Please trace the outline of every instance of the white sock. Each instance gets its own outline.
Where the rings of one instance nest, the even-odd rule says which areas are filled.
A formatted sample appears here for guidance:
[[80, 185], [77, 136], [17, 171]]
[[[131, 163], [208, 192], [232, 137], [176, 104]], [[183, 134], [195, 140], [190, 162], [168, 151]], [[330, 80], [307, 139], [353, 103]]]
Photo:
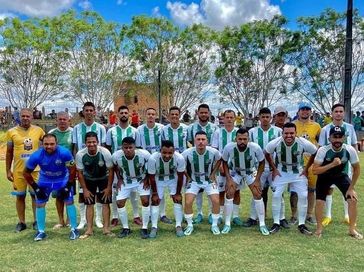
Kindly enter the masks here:
[[239, 217], [240, 211], [240, 205], [234, 204], [233, 205], [233, 218]]
[[210, 197], [208, 197], [208, 215], [212, 214], [212, 203]]
[[117, 193], [113, 190], [112, 195], [112, 201], [111, 205], [112, 215], [112, 219], [117, 219], [118, 217], [118, 211], [116, 201], [116, 197]]
[[165, 202], [165, 198], [164, 195], [159, 204], [159, 209], [160, 217], [166, 216], [166, 207]]
[[119, 218], [124, 229], [125, 228], [129, 228], [128, 223], [128, 218], [127, 211], [126, 207], [122, 207], [124, 208], [118, 208], [117, 211], [118, 209]]
[[95, 221], [99, 221], [102, 222], [102, 204], [100, 203], [96, 203], [95, 220]]
[[265, 211], [264, 202], [262, 198], [258, 200], [254, 200], [254, 204], [256, 211], [257, 216], [258, 214], [259, 222], [260, 226], [264, 226], [265, 224]]
[[80, 222], [85, 222], [86, 224], [86, 207], [84, 203], [79, 203], [80, 218]]
[[281, 210], [282, 198], [281, 196], [275, 197], [274, 198], [274, 193], [272, 196], [272, 211], [273, 219], [275, 224], [280, 224], [280, 218]]
[[325, 217], [332, 218], [332, 216], [331, 212], [333, 199], [332, 195], [328, 195], [326, 196], [325, 209]]
[[160, 207], [158, 206], [151, 206], [151, 218], [152, 228], [157, 228], [158, 221], [159, 217], [159, 213]]
[[348, 205], [348, 204], [344, 197], [342, 197], [344, 208], [344, 214], [345, 218], [349, 218]]
[[193, 219], [192, 221], [193, 215], [194, 214], [184, 214], [185, 219], [186, 219], [188, 227], [189, 226], [193, 226], [193, 221], [192, 223]]
[[174, 216], [175, 214], [176, 227], [181, 227], [182, 223], [183, 216], [182, 205], [177, 203], [174, 203]]
[[220, 213], [219, 211], [220, 218], [222, 218], [224, 214], [224, 205], [220, 206]]
[[259, 217], [258, 216], [256, 211], [255, 202], [254, 198], [251, 198], [250, 209], [250, 218], [255, 220]]
[[203, 192], [202, 194], [201, 192], [197, 194], [196, 199], [197, 214], [199, 214], [203, 215], [202, 209], [203, 201]]
[[132, 206], [133, 212], [133, 218], [135, 218], [140, 217], [139, 212], [139, 208], [138, 204], [139, 205], [137, 197], [136, 192], [131, 192], [130, 197], [130, 201]]
[[218, 221], [219, 217], [219, 214], [213, 214], [212, 212], [211, 216], [212, 214], [212, 226], [217, 226]]
[[150, 216], [150, 206], [146, 207], [142, 206], [142, 223], [143, 223], [142, 227], [143, 229], [147, 229], [148, 227], [149, 220]]
[[231, 217], [233, 209], [233, 199], [226, 199], [225, 197], [225, 225], [230, 226], [231, 222]]
[[280, 216], [280, 220], [286, 219], [285, 218], [285, 202], [283, 196], [281, 198]]
[[300, 194], [298, 194], [297, 212], [298, 214], [298, 225], [305, 224], [305, 220], [307, 215], [307, 194], [304, 195], [306, 196], [300, 196]]

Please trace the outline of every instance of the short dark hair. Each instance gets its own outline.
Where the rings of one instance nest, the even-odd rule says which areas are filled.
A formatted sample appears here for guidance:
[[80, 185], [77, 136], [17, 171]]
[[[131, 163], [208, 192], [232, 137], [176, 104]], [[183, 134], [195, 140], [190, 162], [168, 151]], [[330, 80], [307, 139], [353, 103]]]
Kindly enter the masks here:
[[227, 113], [233, 113], [234, 115], [235, 116], [236, 116], [235, 111], [230, 109], [226, 110], [225, 110], [223, 114], [224, 117]]
[[93, 132], [94, 131], [90, 131], [86, 133], [85, 136], [85, 143], [89, 137], [90, 138], [95, 137], [98, 142], [98, 137], [97, 133]]
[[297, 130], [296, 125], [294, 123], [290, 122], [286, 123], [283, 125], [283, 130], [286, 128], [295, 128], [293, 129]]
[[249, 134], [248, 130], [245, 128], [239, 128], [236, 133], [236, 135], [239, 134], [243, 134], [248, 133]]
[[264, 114], [271, 114], [271, 110], [267, 107], [264, 107], [259, 110], [259, 115]]
[[42, 141], [46, 138], [54, 138], [57, 144], [58, 141], [56, 135], [52, 133], [48, 133], [46, 134], [42, 137]]
[[339, 107], [343, 107], [345, 111], [345, 105], [341, 103], [337, 103], [333, 105], [331, 109], [332, 113], [333, 112], [335, 108]]
[[85, 107], [93, 107], [94, 111], [96, 108], [93, 102], [87, 101], [89, 102], [85, 102], [82, 108], [84, 111]]
[[118, 108], [118, 112], [121, 110], [125, 109], [129, 111], [129, 109], [126, 105], [122, 105]]
[[134, 144], [135, 146], [135, 139], [132, 137], [129, 136], [124, 138], [123, 137], [122, 144]]
[[201, 131], [197, 131], [195, 134], [195, 138], [196, 137], [199, 135], [205, 135], [207, 138], [207, 135], [205, 131], [199, 130]]
[[201, 103], [198, 107], [198, 112], [201, 108], [205, 108], [209, 110], [210, 112], [210, 109], [208, 105], [204, 103], [202, 105]]
[[146, 110], [146, 112], [149, 110], [154, 110], [156, 112], [158, 111], [156, 109], [152, 107], [148, 107]]
[[161, 148], [165, 147], [167, 148], [174, 147], [174, 145], [172, 141], [168, 140], [162, 140], [161, 144]]
[[180, 108], [176, 106], [173, 106], [169, 108], [169, 112], [173, 111], [171, 110], [177, 110], [180, 114], [181, 112]]

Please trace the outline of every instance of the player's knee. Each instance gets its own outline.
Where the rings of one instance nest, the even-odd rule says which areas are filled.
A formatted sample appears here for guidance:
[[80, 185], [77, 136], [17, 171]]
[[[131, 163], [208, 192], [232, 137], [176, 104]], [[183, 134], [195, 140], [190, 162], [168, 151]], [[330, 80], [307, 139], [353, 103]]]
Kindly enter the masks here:
[[125, 205], [125, 200], [117, 200], [116, 203], [118, 208], [123, 208]]
[[148, 207], [149, 205], [149, 197], [143, 197], [142, 196], [141, 201], [143, 207]]

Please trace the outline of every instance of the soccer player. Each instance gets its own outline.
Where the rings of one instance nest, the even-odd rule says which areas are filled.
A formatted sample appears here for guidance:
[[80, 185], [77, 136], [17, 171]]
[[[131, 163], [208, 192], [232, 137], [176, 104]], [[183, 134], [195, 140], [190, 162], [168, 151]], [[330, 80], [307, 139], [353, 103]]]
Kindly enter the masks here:
[[[27, 187], [27, 183], [23, 176], [23, 172], [26, 161], [33, 152], [39, 148], [41, 140], [45, 133], [40, 127], [32, 125], [31, 122], [33, 118], [32, 110], [23, 108], [20, 112], [20, 124], [13, 128], [9, 129], [6, 133], [7, 148], [6, 151], [6, 171], [7, 179], [12, 183], [13, 189], [12, 193], [16, 198], [16, 209], [19, 221], [16, 226], [15, 231], [20, 232], [26, 229], [27, 227], [25, 223], [25, 202]], [[35, 215], [35, 200], [33, 192], [31, 192], [33, 213], [34, 219], [33, 228], [36, 229], [37, 225]], [[34, 180], [37, 180], [39, 170], [37, 168], [32, 174]]]
[[[91, 102], [85, 102], [83, 106], [82, 113], [84, 121], [78, 124], [74, 127], [72, 135], [73, 151], [74, 155], [80, 150], [86, 147], [85, 142], [85, 137], [86, 133], [92, 131], [97, 134], [100, 145], [105, 145], [106, 139], [106, 129], [102, 124], [95, 122], [96, 110], [95, 105]], [[86, 211], [82, 189], [80, 187], [79, 194], [80, 221], [77, 228], [82, 229], [86, 226]], [[103, 226], [101, 218], [102, 210], [102, 204], [98, 203], [96, 205], [96, 220], [95, 220], [97, 228], [102, 228]]]
[[[195, 122], [189, 125], [188, 130], [188, 134], [187, 139], [190, 144], [194, 145], [195, 134], [199, 131], [205, 131], [207, 138], [207, 145], [211, 145], [212, 138], [213, 134], [219, 127], [209, 121], [210, 115], [210, 107], [206, 104], [200, 104], [198, 107], [197, 114], [198, 120]], [[194, 220], [194, 223], [197, 224], [201, 223], [203, 219], [202, 205], [203, 205], [202, 191], [196, 196], [197, 216]], [[209, 204], [209, 210], [211, 210], [211, 204]], [[211, 211], [208, 212], [211, 214]]]
[[[317, 148], [310, 142], [303, 138], [296, 137], [296, 126], [292, 123], [286, 123], [283, 127], [283, 135], [280, 137], [268, 143], [265, 149], [267, 159], [272, 169], [272, 185], [271, 185], [273, 193], [272, 200], [272, 210], [274, 223], [270, 231], [272, 233], [277, 233], [280, 229], [280, 215], [282, 194], [287, 184], [290, 184], [290, 188], [298, 194], [298, 230], [303, 234], [310, 235], [313, 233], [305, 226], [305, 222], [307, 211], [307, 170], [312, 164]], [[305, 152], [311, 154], [310, 159], [303, 170], [303, 155]], [[276, 153], [275, 163], [273, 163], [272, 155]]]
[[[112, 154], [117, 151], [121, 149], [122, 143], [123, 138], [127, 137], [131, 137], [137, 140], [138, 136], [137, 129], [130, 125], [129, 124], [129, 110], [127, 106], [123, 105], [118, 108], [118, 113], [119, 124], [113, 127], [107, 131], [106, 140], [106, 147], [110, 150]], [[112, 217], [111, 226], [115, 227], [118, 223], [118, 215], [116, 201], [117, 190], [116, 187], [117, 182], [117, 178], [115, 175], [113, 184], [112, 201]], [[139, 215], [139, 209], [137, 197], [135, 193], [132, 193], [130, 198], [133, 210], [134, 218], [134, 223], [138, 225], [142, 225], [141, 219]]]
[[136, 149], [135, 140], [131, 137], [125, 137], [122, 141], [122, 149], [115, 152], [112, 156], [113, 162], [115, 166], [114, 169], [118, 177], [117, 189], [118, 188], [117, 202], [119, 218], [123, 228], [118, 236], [120, 238], [127, 237], [131, 232], [128, 223], [128, 218], [127, 211], [125, 207], [126, 202], [132, 192], [137, 192], [139, 193], [142, 205], [142, 227], [140, 233], [142, 239], [146, 239], [149, 237], [148, 232], [148, 225], [150, 214], [149, 197], [150, 199], [150, 188], [146, 170], [147, 162], [150, 156], [150, 153], [142, 149]]
[[214, 235], [219, 235], [220, 231], [218, 226], [219, 212], [219, 193], [216, 179], [216, 175], [221, 163], [221, 155], [218, 150], [208, 146], [208, 140], [206, 132], [200, 131], [196, 133], [194, 142], [195, 146], [188, 149], [183, 152], [182, 155], [186, 161], [186, 171], [187, 181], [185, 197], [185, 218], [188, 225], [183, 233], [187, 236], [191, 235], [194, 229], [192, 222], [193, 220], [193, 212], [192, 207], [194, 199], [200, 190], [203, 189], [210, 198], [212, 205], [212, 223], [211, 230]]
[[147, 167], [152, 193], [152, 199], [151, 216], [152, 228], [149, 235], [150, 238], [155, 238], [157, 234], [157, 224], [159, 216], [159, 201], [164, 195], [164, 190], [168, 188], [171, 197], [172, 197], [174, 204], [174, 212], [176, 223], [176, 234], [178, 238], [184, 236], [182, 228], [182, 219], [183, 215], [181, 190], [183, 185], [185, 168], [185, 161], [182, 155], [174, 150], [173, 141], [165, 140], [162, 141], [161, 152], [156, 152], [152, 154], [148, 161]]
[[[49, 133], [55, 135], [57, 139], [57, 144], [66, 148], [72, 152], [72, 127], [70, 127], [70, 120], [69, 113], [65, 112], [58, 112], [56, 118], [56, 123], [57, 127], [49, 131]], [[64, 219], [64, 204], [63, 197], [57, 197], [57, 195], [52, 193], [56, 199], [56, 206], [58, 217], [58, 223], [52, 228], [58, 229], [66, 226], [66, 222]], [[76, 189], [74, 186], [73, 193], [75, 193]], [[71, 183], [75, 186], [75, 182]]]
[[112, 196], [113, 164], [110, 152], [105, 147], [99, 146], [99, 142], [97, 134], [92, 131], [85, 133], [85, 141], [86, 147], [77, 152], [76, 157], [76, 165], [78, 172], [78, 178], [83, 191], [83, 196], [86, 207], [86, 216], [87, 230], [80, 238], [85, 239], [93, 235], [94, 206], [97, 198], [102, 204], [102, 214], [104, 222], [103, 227], [103, 231], [104, 235], [112, 236], [110, 229], [110, 205]]
[[[344, 144], [345, 138], [345, 129], [341, 126], [334, 126], [330, 128], [329, 135], [330, 144], [319, 148], [313, 164], [313, 173], [318, 175], [318, 178], [316, 188], [316, 210], [317, 228], [315, 234], [316, 236], [321, 237], [323, 226], [322, 222], [323, 216], [323, 210], [327, 194], [330, 190], [330, 187], [333, 183], [340, 190], [348, 203], [349, 215], [349, 235], [357, 239], [363, 239], [363, 235], [358, 232], [356, 228], [357, 212], [357, 194], [354, 189], [360, 174], [360, 164], [356, 149], [348, 144]], [[351, 179], [345, 170], [345, 169], [351, 166], [353, 167], [353, 174]]]
[[[211, 146], [217, 149], [222, 155], [224, 147], [228, 144], [235, 141], [237, 128], [234, 127], [235, 117], [235, 112], [232, 110], [227, 110], [222, 114], [223, 118], [224, 126], [216, 130], [213, 135], [212, 140]], [[217, 179], [219, 192], [220, 202], [220, 219], [223, 215], [224, 211], [225, 195], [226, 179], [224, 170], [222, 164], [218, 173]], [[239, 218], [240, 196], [240, 188], [234, 192], [233, 217], [233, 223], [239, 226], [243, 225], [243, 221]], [[211, 222], [211, 215], [209, 215], [209, 222]]]
[[[259, 110], [259, 117], [260, 125], [249, 130], [249, 140], [259, 145], [262, 150], [264, 150], [267, 144], [271, 141], [281, 136], [282, 132], [281, 128], [271, 125], [272, 118], [271, 109], [264, 107]], [[261, 176], [262, 194], [265, 210], [267, 211], [268, 196], [268, 192], [270, 185], [272, 181], [272, 173], [268, 162], [266, 160], [264, 171]], [[254, 196], [251, 201], [250, 210], [250, 216], [244, 224], [245, 227], [250, 227], [257, 224], [258, 216], [256, 212], [255, 201]], [[284, 201], [282, 196], [280, 216], [280, 225], [284, 228], [289, 228], [289, 225], [285, 217]], [[285, 115], [285, 110], [281, 108], [280, 110], [278, 106], [277, 114], [281, 114], [283, 110]]]
[[[310, 119], [312, 113], [312, 109], [310, 104], [304, 102], [299, 104], [298, 115], [298, 119], [294, 122], [296, 126], [297, 132], [297, 137], [302, 137], [306, 139], [312, 143], [316, 146], [318, 146], [318, 141], [321, 129], [320, 125]], [[312, 166], [308, 170], [308, 200], [307, 215], [306, 222], [315, 226], [316, 222], [314, 215], [315, 197], [315, 190], [316, 186], [317, 176], [312, 174]], [[297, 196], [296, 192], [291, 191], [291, 197], [293, 192], [296, 196], [293, 205], [290, 207], [297, 207]], [[304, 153], [304, 165], [307, 164], [310, 156]], [[296, 218], [296, 211], [292, 209], [292, 213], [291, 222], [293, 222]], [[291, 203], [293, 201], [291, 198]]]
[[[322, 146], [326, 145], [330, 143], [329, 138], [329, 133], [331, 128], [335, 126], [342, 126], [345, 130], [346, 136], [343, 143], [351, 145], [357, 150], [357, 139], [356, 134], [354, 128], [350, 123], [344, 122], [345, 108], [343, 104], [338, 103], [333, 105], [331, 109], [332, 113], [332, 122], [323, 127], [320, 134], [319, 141], [319, 145]], [[332, 217], [331, 213], [332, 205], [332, 196], [334, 185], [333, 185], [326, 197], [325, 208], [326, 212], [325, 216], [323, 220], [323, 226], [326, 226], [332, 222]], [[348, 207], [347, 201], [343, 197], [344, 209], [344, 222], [349, 224], [349, 220]], [[351, 176], [351, 166], [346, 169], [348, 175]]]
[[[236, 133], [236, 143], [230, 143], [224, 148], [222, 157], [223, 161], [224, 172], [226, 175], [226, 188], [225, 211], [225, 225], [222, 231], [223, 235], [229, 233], [231, 229], [230, 222], [233, 209], [233, 197], [236, 191], [240, 190], [244, 185], [245, 182], [250, 189], [253, 195], [256, 212], [258, 215], [260, 226], [260, 232], [264, 235], [269, 235], [269, 232], [265, 224], [265, 216], [264, 203], [261, 194], [261, 188], [265, 185], [261, 183], [261, 176], [264, 170], [265, 160], [263, 151], [258, 144], [249, 141], [249, 133], [247, 129], [241, 128]], [[258, 170], [255, 178], [252, 176], [255, 170], [255, 164], [258, 163]]]
[[[55, 135], [51, 134], [46, 134], [43, 138], [43, 146], [32, 154], [27, 161], [23, 174], [25, 179], [35, 192], [36, 200], [36, 215], [38, 226], [38, 230], [34, 238], [35, 241], [40, 241], [46, 239], [45, 224], [46, 213], [45, 206], [52, 191], [56, 191], [58, 197], [61, 197], [65, 203], [68, 216], [70, 221], [71, 229], [69, 236], [70, 241], [79, 238], [79, 233], [76, 228], [77, 224], [77, 220], [76, 209], [73, 202], [73, 186], [75, 175], [74, 159], [71, 152], [66, 148], [57, 145], [57, 139]], [[40, 168], [39, 180], [37, 184], [33, 178], [32, 173], [38, 165]]]

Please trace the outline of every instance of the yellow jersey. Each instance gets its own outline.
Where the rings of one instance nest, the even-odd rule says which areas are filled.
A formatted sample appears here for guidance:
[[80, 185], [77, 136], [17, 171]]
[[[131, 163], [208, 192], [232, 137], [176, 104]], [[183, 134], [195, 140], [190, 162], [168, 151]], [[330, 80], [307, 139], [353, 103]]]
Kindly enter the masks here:
[[13, 162], [13, 172], [23, 172], [26, 162], [30, 155], [40, 147], [41, 140], [45, 133], [41, 128], [37, 126], [31, 125], [27, 130], [19, 126], [12, 128], [7, 131], [6, 136], [7, 145], [13, 146], [14, 151]]
[[[318, 140], [320, 135], [321, 128], [319, 124], [310, 120], [307, 122], [302, 122], [298, 120], [295, 120], [294, 122], [296, 126], [297, 137], [302, 137], [314, 144], [317, 148], [318, 144]], [[304, 156], [304, 162], [305, 166], [308, 160], [309, 156]]]

